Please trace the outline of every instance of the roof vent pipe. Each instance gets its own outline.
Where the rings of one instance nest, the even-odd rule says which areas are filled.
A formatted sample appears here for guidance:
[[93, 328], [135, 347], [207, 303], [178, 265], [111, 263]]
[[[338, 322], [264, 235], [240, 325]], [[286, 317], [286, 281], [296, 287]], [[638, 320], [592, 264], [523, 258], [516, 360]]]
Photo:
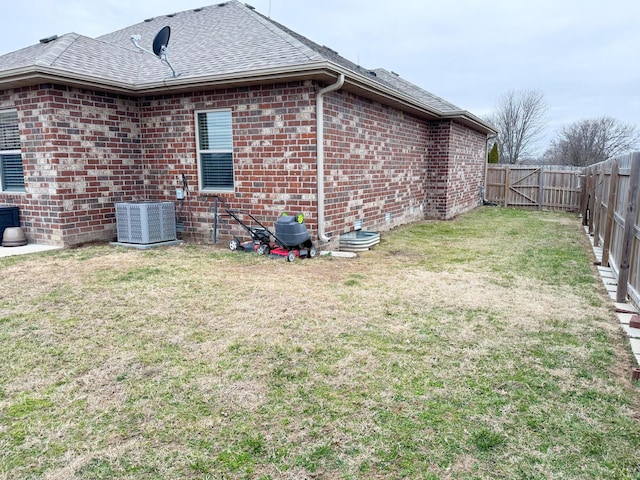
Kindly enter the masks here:
[[340, 73], [337, 81], [333, 84], [329, 85], [318, 92], [316, 96], [316, 118], [317, 140], [317, 210], [318, 232], [318, 237], [321, 241], [326, 242], [330, 241], [330, 238], [326, 236], [325, 229], [325, 217], [324, 170], [324, 96], [328, 93], [338, 90], [344, 85], [344, 74]]
[[39, 40], [40, 43], [42, 44], [46, 44], [58, 39], [58, 37], [57, 35], [53, 35]]

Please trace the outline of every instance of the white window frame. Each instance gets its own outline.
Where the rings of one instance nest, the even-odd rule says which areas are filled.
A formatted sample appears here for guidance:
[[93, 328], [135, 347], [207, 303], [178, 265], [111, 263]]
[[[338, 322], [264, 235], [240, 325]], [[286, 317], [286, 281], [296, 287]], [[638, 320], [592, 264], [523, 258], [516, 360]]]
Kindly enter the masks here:
[[[210, 109], [195, 111], [194, 115], [195, 121], [195, 131], [197, 151], [198, 176], [199, 182], [199, 190], [205, 192], [231, 192], [235, 191], [234, 159], [233, 150], [233, 121], [231, 109]], [[219, 113], [224, 113], [228, 115], [229, 125], [229, 138], [225, 140], [224, 145], [206, 145], [210, 148], [203, 148], [199, 119], [200, 115], [216, 114]], [[205, 183], [206, 176], [203, 172], [205, 167], [202, 157], [216, 154], [230, 155], [230, 165], [225, 165], [226, 168], [230, 168], [230, 172], [225, 173], [231, 176], [230, 182], [224, 182], [227, 184], [212, 185]]]
[[[15, 155], [19, 155], [22, 159], [21, 152], [21, 148], [15, 149], [10, 149], [2, 150], [2, 143], [0, 143], [0, 191], [10, 193], [18, 193], [25, 192], [24, 183], [24, 167], [22, 167], [22, 178], [23, 188], [7, 188], [5, 184], [5, 180], [3, 174], [3, 170], [4, 172], [2, 157], [6, 156]], [[0, 114], [13, 113], [17, 113], [17, 109], [0, 109]], [[18, 133], [18, 144], [19, 142], [19, 131]], [[16, 120], [18, 126], [20, 125]]]

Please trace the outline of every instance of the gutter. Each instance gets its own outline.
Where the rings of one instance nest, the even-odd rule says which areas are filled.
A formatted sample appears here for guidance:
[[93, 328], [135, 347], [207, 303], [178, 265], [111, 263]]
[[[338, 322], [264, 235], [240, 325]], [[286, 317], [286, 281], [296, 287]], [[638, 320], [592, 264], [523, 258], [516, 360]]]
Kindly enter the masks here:
[[36, 65], [23, 66], [0, 72], [0, 89], [13, 88], [40, 83], [60, 83], [81, 88], [89, 88], [134, 96], [158, 95], [223, 87], [244, 86], [271, 81], [275, 82], [312, 79], [326, 81], [338, 75], [348, 75], [349, 79], [347, 87], [350, 91], [357, 92], [382, 103], [435, 120], [454, 120], [487, 133], [497, 133], [493, 126], [465, 110], [442, 112], [432, 106], [417, 102], [415, 98], [400, 91], [389, 87], [360, 73], [354, 72], [332, 62], [321, 61], [311, 63], [281, 67], [260, 69], [249, 72], [228, 72], [220, 74], [201, 76], [190, 76], [189, 71], [183, 71], [180, 78], [163, 77], [156, 81], [143, 83], [133, 83], [112, 78], [111, 79], [75, 71], [65, 71], [50, 66]]
[[316, 96], [316, 110], [317, 150], [317, 218], [318, 238], [324, 242], [329, 242], [330, 238], [325, 234], [325, 204], [324, 179], [324, 96], [328, 93], [338, 90], [343, 86], [345, 78], [344, 74], [340, 73], [336, 82], [320, 90]]
[[461, 111], [449, 112], [441, 115], [440, 119], [445, 120], [453, 120], [475, 129], [481, 129], [487, 131], [487, 135], [492, 136], [496, 136], [498, 133], [494, 126], [485, 121], [473, 114], [465, 110], [459, 110]]
[[232, 72], [220, 74], [194, 77], [185, 72], [177, 79], [163, 75], [159, 75], [160, 79], [154, 82], [136, 83], [73, 71], [65, 71], [48, 66], [34, 65], [23, 66], [0, 72], [0, 90], [19, 87], [41, 83], [55, 83], [74, 86], [80, 88], [92, 88], [98, 90], [126, 94], [134, 96], [156, 95], [177, 92], [198, 90], [216, 87], [222, 87], [257, 84], [269, 81], [288, 81], [313, 78], [327, 80], [335, 78], [335, 74], [326, 68], [326, 63], [318, 62], [314, 64], [304, 65], [299, 68], [271, 68], [254, 70], [249, 77], [246, 72]]

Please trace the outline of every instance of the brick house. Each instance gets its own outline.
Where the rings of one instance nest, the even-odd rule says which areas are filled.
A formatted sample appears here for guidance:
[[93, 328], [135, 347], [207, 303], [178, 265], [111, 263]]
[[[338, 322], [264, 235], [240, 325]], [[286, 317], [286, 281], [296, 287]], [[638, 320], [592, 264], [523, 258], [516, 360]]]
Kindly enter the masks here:
[[[367, 230], [383, 230], [425, 218], [449, 219], [479, 205], [484, 184], [487, 135], [494, 131], [486, 122], [385, 70], [367, 70], [275, 22], [236, 0], [160, 17], [93, 39], [73, 33], [44, 39], [40, 43], [0, 57], [0, 205], [18, 205], [21, 223], [30, 242], [65, 246], [116, 239], [115, 204], [128, 200], [175, 200], [177, 187], [189, 186], [184, 202], [175, 206], [184, 224], [184, 238], [210, 243], [212, 228], [212, 199], [216, 194], [232, 207], [247, 210], [271, 226], [281, 211], [304, 213], [307, 226], [321, 248], [360, 222]], [[169, 64], [141, 51], [131, 42], [131, 35], [141, 35], [140, 45], [150, 47], [155, 34], [166, 25], [171, 28]]]

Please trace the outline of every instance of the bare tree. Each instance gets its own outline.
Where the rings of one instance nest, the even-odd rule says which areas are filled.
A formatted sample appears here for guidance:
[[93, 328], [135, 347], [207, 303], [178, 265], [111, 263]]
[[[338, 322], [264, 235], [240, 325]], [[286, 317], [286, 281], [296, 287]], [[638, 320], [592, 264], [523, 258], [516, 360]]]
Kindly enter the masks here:
[[636, 148], [640, 145], [640, 133], [634, 125], [623, 123], [613, 118], [604, 116], [599, 118], [581, 120], [562, 128], [555, 139], [551, 143], [546, 155], [548, 163], [563, 164], [577, 166], [586, 166], [613, 158]]
[[537, 90], [511, 90], [500, 97], [496, 105], [495, 112], [487, 119], [499, 130], [498, 139], [500, 150], [500, 163], [507, 163], [516, 164], [520, 159], [535, 154], [532, 150], [546, 128], [546, 114], [548, 110], [548, 105], [542, 92]]

